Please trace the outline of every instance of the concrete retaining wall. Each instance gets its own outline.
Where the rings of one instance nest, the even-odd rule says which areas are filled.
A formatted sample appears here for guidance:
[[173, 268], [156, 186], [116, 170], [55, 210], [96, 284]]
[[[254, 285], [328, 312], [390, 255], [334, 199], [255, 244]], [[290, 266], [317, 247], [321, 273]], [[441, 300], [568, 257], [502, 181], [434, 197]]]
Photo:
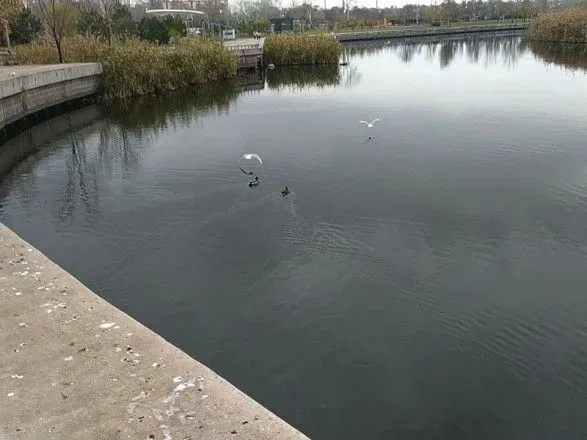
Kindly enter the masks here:
[[394, 29], [393, 27], [388, 30], [383, 31], [361, 32], [347, 32], [335, 34], [337, 39], [342, 42], [353, 41], [387, 39], [414, 37], [439, 36], [446, 35], [480, 33], [511, 31], [523, 31], [527, 25], [522, 23], [513, 25], [480, 25], [449, 27], [440, 27], [404, 28]]
[[13, 66], [0, 68], [0, 130], [9, 125], [38, 111], [70, 101], [93, 95], [100, 91], [102, 66], [97, 63], [79, 64], [72, 64], [37, 66]]
[[239, 70], [248, 70], [257, 68], [261, 68], [263, 56], [262, 55], [262, 49], [256, 48], [250, 48], [248, 49], [244, 48], [242, 49], [232, 49], [232, 52], [237, 59], [237, 65]]
[[0, 439], [5, 440], [119, 440], [123, 439], [192, 440], [200, 439], [215, 440], [253, 439], [258, 440], [308, 440], [305, 436], [210, 370], [90, 291], [78, 281], [0, 223], [0, 355]]
[[240, 70], [249, 70], [259, 68], [262, 66], [263, 58], [263, 49], [264, 39], [257, 40], [248, 38], [250, 39], [242, 39], [225, 41], [224, 44], [232, 53], [237, 58], [237, 68]]
[[56, 137], [61, 137], [65, 133], [72, 131], [77, 131], [103, 119], [103, 107], [95, 105], [91, 105], [40, 122], [32, 126], [1, 144], [0, 151], [0, 176], [4, 176], [15, 166], [22, 160], [29, 155], [34, 153], [42, 146]]

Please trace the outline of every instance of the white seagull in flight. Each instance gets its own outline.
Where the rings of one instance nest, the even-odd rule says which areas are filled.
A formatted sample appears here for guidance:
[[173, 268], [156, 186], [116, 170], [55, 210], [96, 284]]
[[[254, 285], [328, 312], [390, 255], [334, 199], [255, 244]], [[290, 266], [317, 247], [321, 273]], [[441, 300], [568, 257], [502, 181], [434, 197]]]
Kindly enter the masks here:
[[380, 120], [379, 118], [375, 118], [371, 122], [361, 121], [363, 120], [359, 121], [359, 122], [366, 125], [367, 127], [372, 128], [373, 128], [375, 122], [376, 122]]

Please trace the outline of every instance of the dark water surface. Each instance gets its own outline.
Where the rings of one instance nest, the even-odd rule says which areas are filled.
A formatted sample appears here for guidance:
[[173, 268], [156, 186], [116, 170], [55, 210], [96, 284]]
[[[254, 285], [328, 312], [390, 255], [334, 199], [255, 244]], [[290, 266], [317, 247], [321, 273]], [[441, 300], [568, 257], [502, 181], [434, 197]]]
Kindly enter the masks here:
[[[227, 378], [314, 439], [518, 439], [587, 439], [587, 78], [584, 60], [543, 48], [532, 52], [515, 37], [456, 40], [418, 44], [384, 43], [352, 46], [346, 53], [350, 67], [312, 72], [274, 71], [260, 84], [250, 79], [246, 90], [203, 91], [125, 108], [105, 108], [104, 117], [78, 130], [51, 138], [2, 181], [0, 219], [86, 283], [93, 290]], [[251, 190], [236, 165], [244, 152], [259, 152], [264, 162], [260, 188]], [[382, 119], [372, 130], [358, 124], [358, 120]], [[278, 192], [286, 184], [293, 193], [284, 199]], [[23, 136], [10, 141], [3, 149], [25, 141]]]

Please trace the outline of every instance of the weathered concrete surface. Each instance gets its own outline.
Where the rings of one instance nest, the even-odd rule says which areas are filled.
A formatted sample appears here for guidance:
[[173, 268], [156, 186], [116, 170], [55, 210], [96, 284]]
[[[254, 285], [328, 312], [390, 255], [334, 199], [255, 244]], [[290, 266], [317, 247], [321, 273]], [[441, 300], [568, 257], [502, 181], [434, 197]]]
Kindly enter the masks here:
[[229, 48], [232, 48], [242, 46], [257, 46], [262, 50], [265, 38], [263, 37], [259, 39], [251, 38], [243, 38], [232, 40], [225, 40], [224, 45]]
[[56, 137], [62, 137], [64, 133], [72, 132], [76, 132], [98, 121], [102, 120], [103, 116], [104, 108], [97, 105], [91, 105], [42, 121], [11, 138], [2, 143], [2, 139], [0, 137], [0, 176], [4, 176], [23, 159], [41, 148]]
[[264, 38], [258, 39], [248, 38], [246, 39], [228, 40], [224, 42], [225, 46], [237, 57], [237, 63], [238, 69], [253, 69], [261, 66], [262, 63], [263, 53]]
[[12, 52], [6, 48], [0, 47], [0, 66], [9, 66], [18, 64], [16, 58]]
[[170, 440], [221, 439], [307, 439], [303, 435], [204, 366], [97, 296], [6, 227], [0, 224], [0, 355], [0, 440], [30, 439], [39, 440], [73, 439], [77, 440], [158, 439]]
[[387, 30], [348, 32], [335, 33], [335, 36], [340, 42], [353, 41], [387, 39], [413, 37], [419, 37], [462, 34], [513, 31], [521, 31], [525, 29], [526, 25], [524, 22], [519, 24], [489, 25], [478, 25], [445, 27], [429, 27], [397, 28], [391, 27]]
[[98, 63], [73, 63], [69, 64], [34, 66], [18, 66], [0, 67], [0, 130], [7, 125], [38, 111], [66, 102], [92, 95], [100, 91], [102, 66]]

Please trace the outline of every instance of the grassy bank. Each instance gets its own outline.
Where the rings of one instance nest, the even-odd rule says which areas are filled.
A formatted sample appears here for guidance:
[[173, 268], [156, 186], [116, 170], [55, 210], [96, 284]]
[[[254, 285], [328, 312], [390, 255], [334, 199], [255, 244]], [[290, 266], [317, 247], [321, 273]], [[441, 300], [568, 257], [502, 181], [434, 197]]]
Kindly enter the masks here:
[[309, 65], [326, 64], [337, 64], [341, 53], [342, 47], [338, 41], [330, 36], [313, 35], [295, 35], [279, 34], [270, 36], [265, 39], [263, 55], [266, 64], [273, 64], [277, 66]]
[[[65, 62], [101, 62], [103, 67], [104, 100], [112, 101], [140, 95], [155, 95], [163, 92], [191, 86], [229, 79], [236, 74], [236, 61], [229, 51], [219, 41], [183, 39], [176, 46], [157, 45], [134, 39], [115, 43], [111, 46], [96, 38], [76, 37], [64, 41]], [[57, 54], [54, 46], [48, 43], [35, 43], [16, 47], [15, 51], [18, 61], [22, 64], [48, 64], [57, 63]]]
[[542, 14], [526, 28], [525, 38], [529, 40], [539, 41], [569, 43], [587, 43], [587, 2], [571, 6], [562, 10]]

